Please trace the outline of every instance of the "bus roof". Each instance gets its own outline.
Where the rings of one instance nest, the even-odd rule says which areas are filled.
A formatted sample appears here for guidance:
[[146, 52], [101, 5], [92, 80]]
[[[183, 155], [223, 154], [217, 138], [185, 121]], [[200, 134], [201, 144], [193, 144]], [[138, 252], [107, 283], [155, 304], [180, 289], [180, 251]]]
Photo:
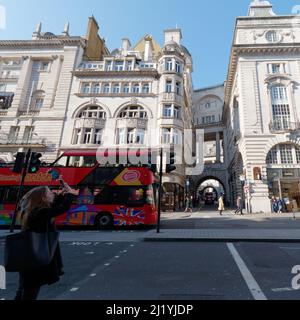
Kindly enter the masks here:
[[152, 152], [151, 151], [147, 149], [138, 149], [134, 150], [130, 149], [126, 150], [120, 150], [112, 151], [108, 149], [98, 150], [92, 150], [88, 151], [84, 150], [83, 151], [77, 150], [68, 151], [63, 153], [62, 156], [67, 156], [71, 157], [72, 156], [77, 157], [81, 156], [90, 157], [96, 157], [98, 152], [99, 152], [99, 156], [101, 156], [101, 153], [105, 152], [105, 156], [108, 156], [108, 151], [110, 156], [111, 155], [124, 156], [128, 155], [131, 156], [136, 156], [138, 150], [140, 151], [140, 155], [150, 155], [148, 154]]

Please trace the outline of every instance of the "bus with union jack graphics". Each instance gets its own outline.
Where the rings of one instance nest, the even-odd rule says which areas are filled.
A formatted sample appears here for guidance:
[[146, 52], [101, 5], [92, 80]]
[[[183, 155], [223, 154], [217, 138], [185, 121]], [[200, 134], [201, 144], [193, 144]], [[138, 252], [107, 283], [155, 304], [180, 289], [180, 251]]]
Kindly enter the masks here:
[[[78, 196], [74, 197], [73, 205], [69, 211], [56, 219], [56, 225], [60, 227], [75, 226], [91, 226], [97, 229], [104, 229], [116, 227], [147, 226], [156, 226], [158, 217], [156, 202], [157, 179], [154, 171], [149, 165], [132, 165], [100, 164], [97, 160], [97, 151], [69, 151], [63, 153], [51, 166], [43, 166], [36, 174], [27, 174], [25, 181], [23, 194], [26, 194], [29, 190], [38, 186], [49, 186], [54, 193], [59, 193], [60, 188], [59, 175], [74, 189], [78, 190]], [[8, 166], [0, 168], [0, 226], [9, 226], [12, 221], [21, 175], [12, 172], [12, 168]], [[121, 152], [117, 151], [116, 156], [121, 156]]]

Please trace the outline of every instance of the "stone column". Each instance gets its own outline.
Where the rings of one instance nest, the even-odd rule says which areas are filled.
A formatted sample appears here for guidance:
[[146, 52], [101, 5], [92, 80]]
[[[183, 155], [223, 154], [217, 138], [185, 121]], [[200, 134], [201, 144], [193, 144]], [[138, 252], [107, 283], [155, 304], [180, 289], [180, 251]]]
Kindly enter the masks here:
[[220, 138], [220, 134], [218, 131], [216, 134], [216, 162], [219, 163], [221, 162], [221, 151]]

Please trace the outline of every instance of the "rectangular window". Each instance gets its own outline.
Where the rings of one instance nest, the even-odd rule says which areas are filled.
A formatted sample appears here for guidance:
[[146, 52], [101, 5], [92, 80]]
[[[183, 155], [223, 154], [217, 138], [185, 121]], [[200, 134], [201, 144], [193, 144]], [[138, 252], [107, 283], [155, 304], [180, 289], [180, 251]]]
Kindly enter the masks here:
[[129, 84], [124, 84], [123, 89], [123, 93], [129, 93], [130, 92], [130, 88]]
[[75, 129], [74, 133], [73, 142], [74, 145], [81, 144], [81, 134], [82, 130], [80, 129]]
[[144, 145], [145, 141], [145, 130], [143, 129], [137, 129], [136, 132], [136, 143], [139, 144]]
[[126, 129], [124, 128], [120, 128], [122, 129], [118, 129], [117, 132], [117, 142], [118, 146], [120, 143], [120, 145], [125, 144], [125, 135]]
[[172, 117], [172, 105], [164, 105], [163, 110], [163, 117], [170, 118]]
[[280, 146], [281, 162], [283, 164], [293, 164], [293, 159], [292, 146], [288, 145], [282, 145]]
[[35, 109], [38, 110], [42, 109], [44, 103], [44, 99], [42, 98], [37, 98], [35, 104]]
[[102, 143], [102, 129], [95, 129], [94, 138], [94, 144], [101, 145]]
[[273, 116], [273, 129], [278, 130], [276, 131], [286, 130], [290, 129], [291, 123], [291, 118], [290, 109], [289, 105], [283, 104], [277, 104], [279, 105], [274, 105], [272, 106]]
[[48, 72], [48, 70], [49, 72], [50, 62], [43, 61], [42, 63], [41, 61], [40, 67], [40, 71], [44, 72]]
[[180, 62], [176, 61], [176, 72], [180, 74], [181, 72], [181, 66]]
[[171, 58], [167, 58], [165, 62], [165, 70], [168, 71], [172, 71], [173, 69], [173, 62]]
[[166, 81], [166, 89], [165, 87], [166, 93], [171, 93], [172, 91], [172, 81], [168, 81], [170, 80]]
[[116, 94], [120, 93], [120, 85], [119, 84], [115, 84], [113, 87], [113, 93]]
[[116, 61], [115, 64], [115, 71], [123, 71], [124, 69], [124, 61]]
[[26, 126], [25, 129], [23, 137], [23, 141], [26, 143], [27, 141], [27, 143], [32, 140], [34, 131], [34, 127], [30, 126]]
[[85, 129], [84, 132], [84, 139], [83, 143], [86, 144], [90, 144], [92, 140], [92, 129]]
[[6, 84], [0, 84], [0, 92], [6, 92]]
[[300, 148], [296, 147], [295, 152], [296, 150], [296, 156], [297, 164], [300, 164]]
[[126, 70], [128, 71], [132, 71], [133, 69], [133, 61], [126, 61]]
[[162, 143], [165, 144], [170, 144], [171, 142], [171, 129], [169, 128], [162, 128]]
[[279, 74], [281, 71], [281, 65], [279, 64], [272, 64], [271, 68], [272, 66], [272, 74]]
[[135, 129], [128, 129], [127, 138], [127, 143], [130, 144], [134, 144], [135, 142]]
[[275, 102], [279, 100], [282, 101], [287, 101], [287, 92], [286, 87], [282, 86], [278, 86], [276, 87], [272, 87], [271, 92], [272, 101]]
[[112, 71], [112, 62], [113, 61], [110, 60], [106, 61], [106, 71]]
[[178, 145], [180, 145], [182, 140], [182, 134], [180, 130], [178, 130], [174, 129], [173, 134], [173, 144]]
[[90, 84], [88, 83], [84, 83], [82, 84], [81, 93], [85, 94], [89, 94], [90, 92]]
[[16, 141], [18, 138], [19, 133], [20, 129], [20, 127], [16, 126], [12, 126], [10, 129], [9, 135], [8, 138], [9, 142], [16, 142]]

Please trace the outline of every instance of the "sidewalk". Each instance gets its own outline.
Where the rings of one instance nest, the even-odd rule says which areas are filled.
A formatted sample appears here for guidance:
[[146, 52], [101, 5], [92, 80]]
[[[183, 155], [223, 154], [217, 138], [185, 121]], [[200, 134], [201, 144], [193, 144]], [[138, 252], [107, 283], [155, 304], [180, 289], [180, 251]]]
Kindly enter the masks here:
[[192, 230], [184, 229], [162, 229], [159, 234], [154, 230], [149, 231], [143, 241], [150, 242], [275, 242], [300, 243], [300, 229], [259, 229], [248, 229], [244, 230], [232, 229], [198, 229]]

